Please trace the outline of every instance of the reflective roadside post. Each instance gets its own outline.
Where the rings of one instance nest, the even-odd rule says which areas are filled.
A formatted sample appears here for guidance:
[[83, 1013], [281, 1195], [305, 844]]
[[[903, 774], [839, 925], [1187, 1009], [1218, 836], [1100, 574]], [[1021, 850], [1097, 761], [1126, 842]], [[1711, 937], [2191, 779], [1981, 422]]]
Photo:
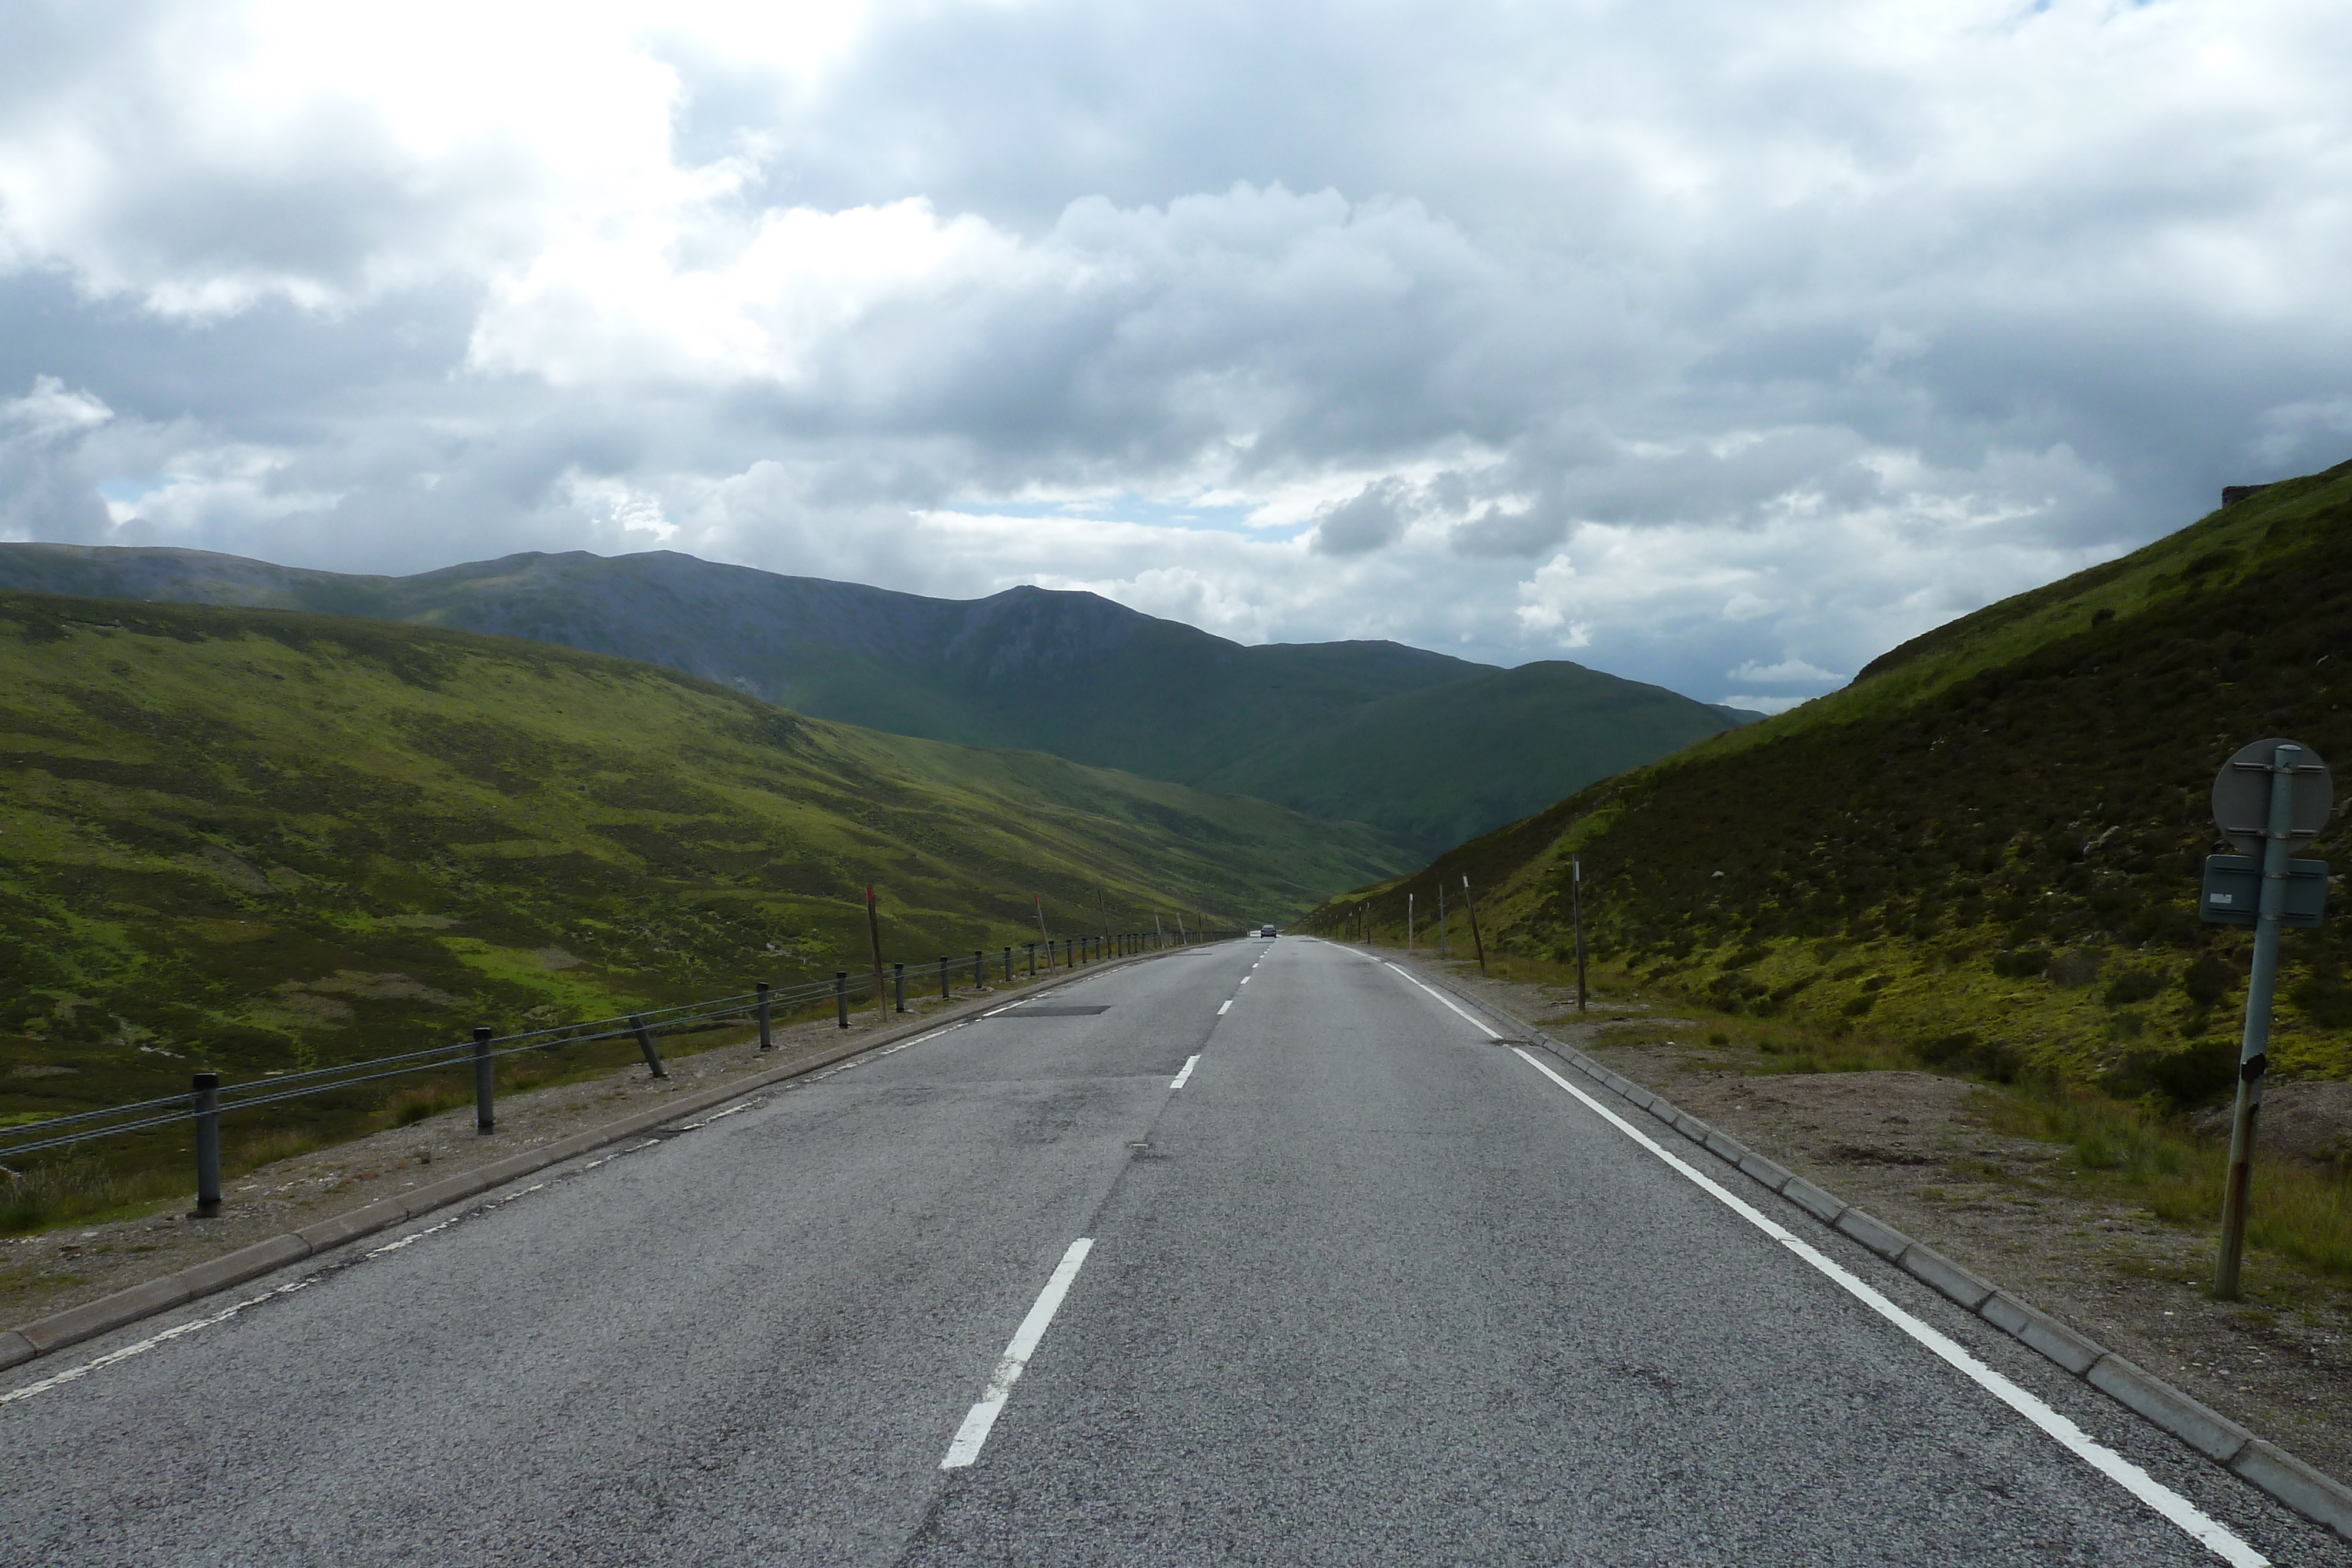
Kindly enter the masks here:
[[489, 1026], [476, 1026], [473, 1031], [472, 1049], [475, 1077], [478, 1134], [489, 1135], [495, 1129], [494, 1097], [494, 1070], [490, 1049], [493, 1031]]
[[2254, 926], [2254, 935], [2213, 1295], [2219, 1300], [2237, 1300], [2251, 1184], [2251, 1166], [2265, 1075], [2281, 931], [2284, 925], [2317, 926], [2325, 916], [2326, 862], [2292, 859], [2291, 850], [2315, 838], [2332, 810], [2332, 779], [2315, 753], [2299, 743], [2273, 737], [2244, 747], [2221, 767], [2214, 783], [2213, 806], [2216, 824], [2240, 854], [2208, 856], [2200, 899], [2200, 916], [2208, 923]]
[[220, 1081], [218, 1073], [199, 1072], [193, 1075], [192, 1103], [195, 1123], [194, 1134], [197, 1173], [197, 1201], [191, 1218], [207, 1218], [219, 1216], [223, 1203], [220, 1167], [219, 1111], [218, 1092]]

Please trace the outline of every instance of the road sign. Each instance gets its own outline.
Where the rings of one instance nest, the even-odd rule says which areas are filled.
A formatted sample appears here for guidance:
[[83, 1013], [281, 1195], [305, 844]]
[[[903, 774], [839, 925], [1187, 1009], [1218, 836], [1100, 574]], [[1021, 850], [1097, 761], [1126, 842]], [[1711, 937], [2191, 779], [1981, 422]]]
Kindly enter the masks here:
[[2208, 858], [2200, 914], [2208, 921], [2254, 925], [2214, 1291], [2217, 1300], [2237, 1300], [2247, 1213], [2256, 1121], [2263, 1088], [2282, 926], [2318, 924], [2325, 908], [2326, 863], [2290, 860], [2290, 849], [2315, 838], [2332, 810], [2332, 779], [2317, 754], [2299, 743], [2273, 737], [2242, 748], [2218, 773], [2213, 790], [2214, 821], [2242, 855]]
[[2333, 800], [2332, 777], [2315, 751], [2298, 743], [2273, 737], [2245, 747], [2223, 765], [2216, 778], [2212, 793], [2213, 818], [2223, 835], [2243, 855], [2260, 855], [2264, 841], [2276, 752], [2283, 746], [2298, 747], [2301, 753], [2292, 774], [2287, 838], [2292, 845], [2308, 842], [2328, 821]]
[[[2200, 903], [2200, 917], [2206, 923], [2251, 926], [2257, 925], [2262, 881], [2262, 861], [2256, 856], [2210, 855], [2204, 862], [2204, 876]], [[2282, 925], [2288, 927], [2312, 928], [2323, 925], [2327, 887], [2327, 863], [2322, 860], [2294, 859], [2287, 861]]]

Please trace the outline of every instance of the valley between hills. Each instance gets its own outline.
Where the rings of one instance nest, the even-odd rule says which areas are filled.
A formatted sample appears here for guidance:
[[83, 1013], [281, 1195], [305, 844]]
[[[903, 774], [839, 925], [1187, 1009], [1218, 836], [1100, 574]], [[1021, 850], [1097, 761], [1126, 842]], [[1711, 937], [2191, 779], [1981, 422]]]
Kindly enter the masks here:
[[[845, 622], [752, 673], [634, 626], [637, 659], [571, 645], [583, 593], [696, 572], [705, 563], [538, 557], [489, 564], [423, 608], [382, 588], [334, 612], [197, 601], [357, 592], [174, 553], [0, 549], [7, 572], [155, 591], [147, 598], [1, 591], [0, 943], [19, 982], [0, 1021], [0, 1113], [15, 1123], [184, 1085], [194, 1063], [258, 1077], [495, 1028], [585, 1019], [869, 963], [862, 889], [881, 887], [885, 948], [917, 959], [1085, 932], [1278, 921], [1392, 950], [1529, 1018], [2089, 1330], [2224, 1412], [2340, 1471], [2352, 1435], [2352, 949], [2338, 922], [2288, 936], [2245, 1302], [2217, 1303], [2203, 1288], [2249, 939], [2193, 915], [2212, 768], [2258, 731], [2352, 758], [2352, 465], [2269, 487], [2132, 555], [1965, 617], [1875, 660], [1849, 688], [1762, 723], [1566, 664], [1496, 673], [1381, 644], [1224, 653], [1079, 595], [1005, 594], [825, 663]], [[79, 1301], [215, 1245], [171, 1213], [190, 1155], [169, 1131], [19, 1178], [0, 1299], [19, 1313]], [[253, 1119], [228, 1151], [246, 1234], [481, 1160], [464, 1086], [434, 1079], [369, 1100]], [[524, 1139], [551, 1137], [648, 1087], [618, 1052], [506, 1076], [501, 1099]], [[690, 1082], [758, 1071], [740, 1030], [678, 1043]], [[1475, 793], [1435, 761], [1509, 733], [1542, 734]], [[1482, 975], [1451, 895], [1450, 959], [1432, 961], [1429, 913], [1466, 877], [1481, 917]], [[1592, 1009], [1576, 1009], [1571, 865], [1580, 864]], [[785, 1055], [837, 1049], [830, 1017], [784, 1019]], [[826, 615], [874, 591], [779, 579]], [[862, 727], [771, 701], [774, 688], [877, 721]], [[1564, 781], [1540, 809], [1505, 817], [1543, 777]], [[1425, 860], [1452, 824], [1502, 822]]]
[[[0, 1019], [0, 1115], [16, 1122], [185, 1090], [192, 1068], [213, 1068], [236, 1081], [422, 1048], [485, 1026], [503, 1034], [869, 968], [865, 888], [877, 887], [885, 955], [920, 967], [938, 956], [1121, 931], [1233, 926], [1303, 909], [1325, 889], [1404, 862], [1407, 852], [1379, 831], [1048, 756], [911, 739], [803, 716], [662, 667], [515, 639], [332, 616], [0, 593], [0, 957], [10, 978]], [[185, 1137], [142, 1136], [98, 1145], [101, 1159], [177, 1168]], [[364, 1107], [343, 1106], [315, 1131], [366, 1124]]]

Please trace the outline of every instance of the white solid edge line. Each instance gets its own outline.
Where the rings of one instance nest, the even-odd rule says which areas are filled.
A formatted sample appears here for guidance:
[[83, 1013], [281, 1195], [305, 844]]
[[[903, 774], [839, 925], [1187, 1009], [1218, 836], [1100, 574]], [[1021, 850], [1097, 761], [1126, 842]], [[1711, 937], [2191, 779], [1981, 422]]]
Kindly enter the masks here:
[[1170, 1084], [1171, 1090], [1179, 1090], [1182, 1088], [1200, 1059], [1200, 1055], [1196, 1054], [1190, 1057]]
[[1230, 998], [1220, 1006], [1217, 1016], [1223, 1016], [1226, 1014], [1234, 1004]]
[[1490, 1040], [1501, 1039], [1497, 1032], [1465, 1010], [1441, 993], [1420, 981], [1401, 967], [1391, 962], [1385, 965], [1409, 982], [1422, 989], [1484, 1033]]
[[943, 1469], [968, 1467], [976, 1460], [999, 1415], [1079, 1270], [1092, 1245], [1091, 1239], [1081, 1238], [1068, 1249], [1001, 1358], [980, 1400], [971, 1408], [939, 1468]]
[[2269, 1560], [2177, 1493], [2152, 1479], [2140, 1468], [2094, 1439], [2041, 1399], [1979, 1362], [1951, 1339], [1889, 1301], [1872, 1287], [1675, 1155], [1522, 1048], [1513, 1047], [1515, 1053], [1647, 1150], [1998, 1398], [2052, 1437], [2235, 1568], [2267, 1568]]

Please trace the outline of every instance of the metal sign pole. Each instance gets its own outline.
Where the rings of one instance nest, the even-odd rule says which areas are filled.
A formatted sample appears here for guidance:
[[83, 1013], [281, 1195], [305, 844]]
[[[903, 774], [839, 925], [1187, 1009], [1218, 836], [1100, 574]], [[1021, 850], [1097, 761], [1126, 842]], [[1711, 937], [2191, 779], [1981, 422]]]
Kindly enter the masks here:
[[1472, 896], [1469, 881], [1465, 873], [1461, 880], [1465, 890], [1465, 907], [1476, 953], [1476, 957], [1483, 976], [1486, 971], [1486, 962], [1475, 915], [1475, 901]]
[[2245, 1013], [2214, 1292], [2219, 1300], [2238, 1300], [2251, 1178], [2251, 1166], [2263, 1079], [2268, 1064], [2266, 1048], [2271, 1023], [2293, 823], [2293, 776], [2305, 753], [2299, 745], [2280, 744], [2273, 757], [2260, 898]]
[[1580, 891], [1581, 884], [1580, 857], [1571, 857], [1571, 900], [1577, 972], [1578, 1009], [1580, 1013], [1587, 1009], [1586, 956], [1581, 914]]

